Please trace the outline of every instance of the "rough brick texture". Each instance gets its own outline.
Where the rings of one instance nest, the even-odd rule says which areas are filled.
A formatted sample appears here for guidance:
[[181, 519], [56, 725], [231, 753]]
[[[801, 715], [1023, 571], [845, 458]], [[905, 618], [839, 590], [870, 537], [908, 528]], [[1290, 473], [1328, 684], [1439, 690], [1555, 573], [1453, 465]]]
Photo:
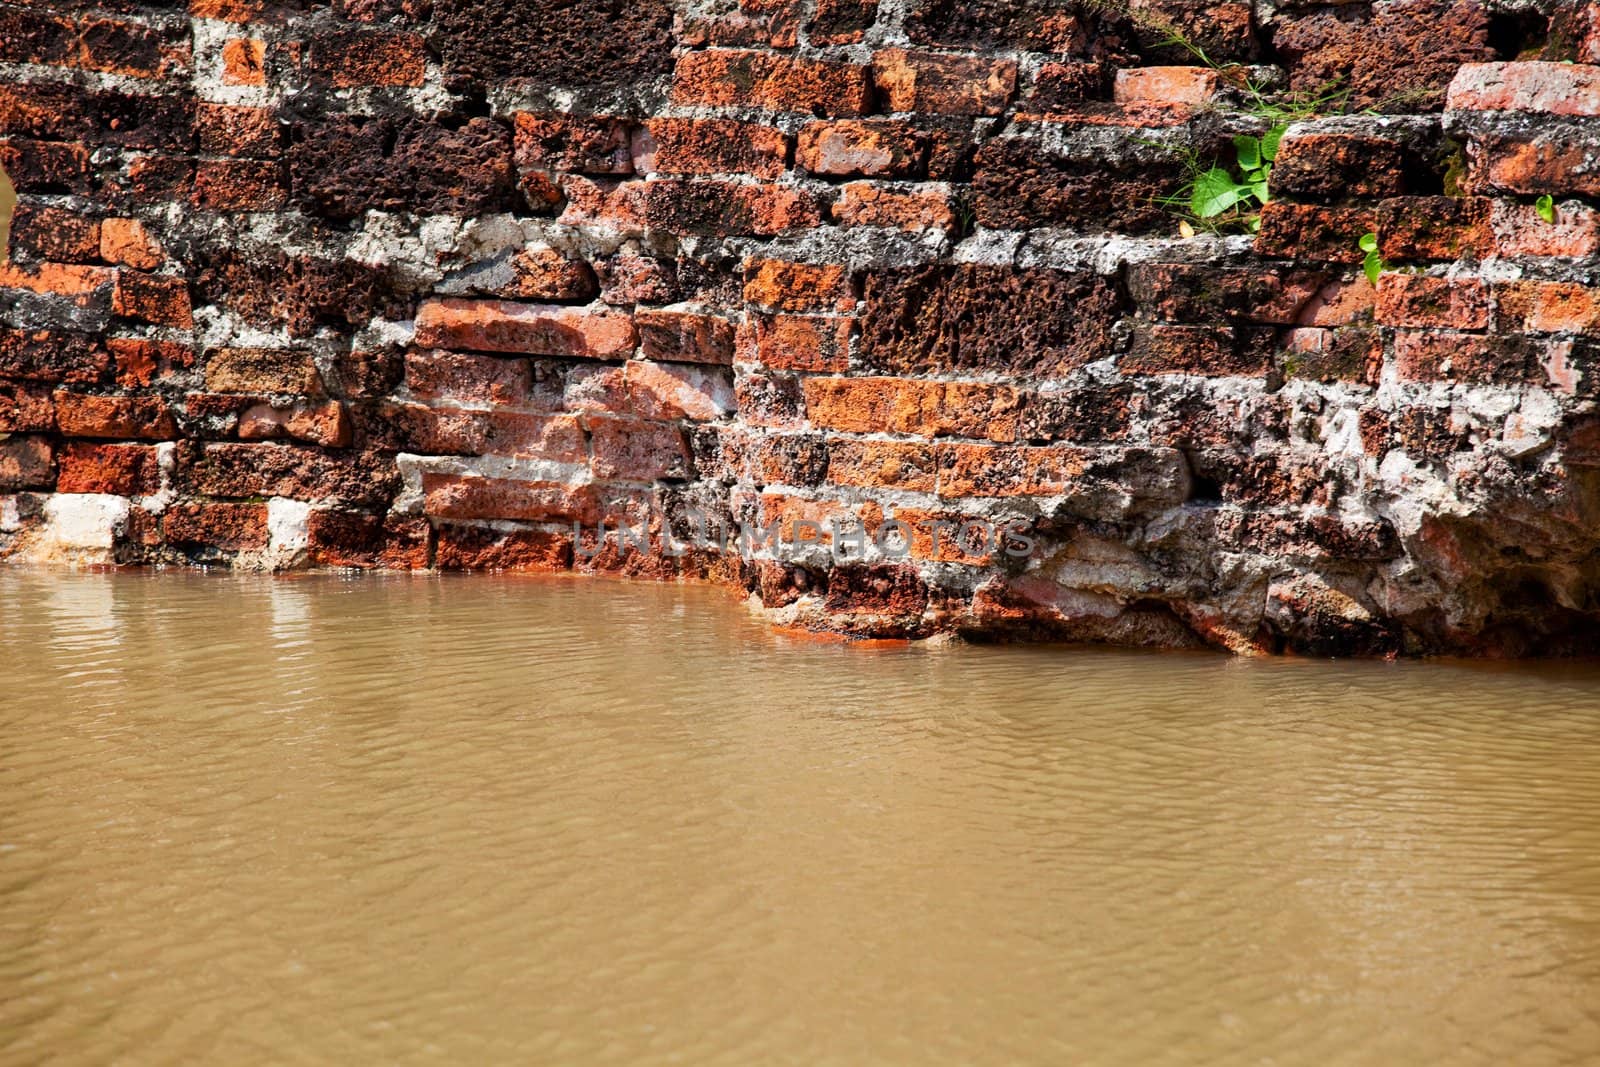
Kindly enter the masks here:
[[[815, 3], [574, 0], [0, 4], [0, 160], [20, 194], [0, 283], [0, 558], [224, 566], [560, 570], [719, 580], [748, 592], [776, 622], [879, 638], [957, 632], [1265, 652], [1505, 655], [1600, 652], [1600, 27], [1587, 4], [1534, 0], [1132, 0], [819, 0]], [[1192, 161], [1229, 164], [1234, 135], [1263, 129], [1246, 107], [1245, 80], [1322, 101], [1282, 138], [1259, 228], [1183, 237], [1171, 203]], [[1384, 260], [1371, 283], [1357, 239], [1371, 230]]]

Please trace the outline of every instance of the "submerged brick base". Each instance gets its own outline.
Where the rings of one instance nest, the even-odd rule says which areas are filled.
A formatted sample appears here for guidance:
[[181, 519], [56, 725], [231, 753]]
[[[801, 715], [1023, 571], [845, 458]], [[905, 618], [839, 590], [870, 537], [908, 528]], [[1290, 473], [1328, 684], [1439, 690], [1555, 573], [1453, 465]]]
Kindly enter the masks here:
[[[9, 265], [0, 266], [0, 554], [14, 559], [282, 568], [556, 569], [715, 579], [744, 589], [778, 622], [867, 636], [1012, 635], [1249, 652], [1555, 654], [1600, 650], [1600, 4], [1438, 0], [1267, 4], [1134, 0], [1131, 7], [1071, 0], [747, 0], [743, 3], [481, 0], [131, 0], [45, 5], [0, 1], [0, 161], [20, 192]], [[1184, 180], [1176, 148], [1227, 160], [1231, 136], [1264, 128], [1241, 109], [1244, 79], [1310, 92], [1339, 77], [1353, 113], [1299, 123], [1282, 142], [1259, 235], [1182, 237], [1163, 197]], [[1227, 69], [1202, 68], [1150, 27], [1164, 16]], [[1357, 239], [1375, 230], [1387, 268], [1369, 285]]]

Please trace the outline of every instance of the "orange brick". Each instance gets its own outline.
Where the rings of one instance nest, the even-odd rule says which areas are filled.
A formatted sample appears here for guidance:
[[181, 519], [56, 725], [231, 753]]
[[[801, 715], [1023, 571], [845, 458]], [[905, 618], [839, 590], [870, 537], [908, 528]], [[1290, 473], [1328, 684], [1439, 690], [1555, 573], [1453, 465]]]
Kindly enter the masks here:
[[1156, 66], [1122, 69], [1116, 73], [1113, 100], [1118, 103], [1150, 102], [1173, 104], [1198, 104], [1207, 102], [1215, 97], [1219, 84], [1218, 73], [1210, 68], [1190, 66]]
[[151, 270], [161, 265], [166, 259], [159, 244], [139, 220], [128, 218], [109, 218], [102, 221], [100, 229], [100, 257], [107, 262], [143, 270]]
[[1016, 91], [1017, 64], [1013, 61], [913, 51], [895, 48], [878, 51], [873, 58], [874, 80], [885, 101], [885, 110], [897, 112], [927, 112], [967, 115], [999, 115]]
[[911, 124], [896, 120], [841, 120], [833, 122], [813, 122], [801, 128], [797, 141], [796, 164], [813, 174], [840, 177], [909, 177], [923, 166], [928, 149]]
[[814, 265], [775, 260], [752, 260], [746, 263], [744, 297], [747, 303], [773, 310], [828, 311], [848, 311], [854, 309], [856, 298], [846, 267], [831, 264]]
[[222, 83], [228, 85], [260, 86], [265, 84], [265, 42], [259, 39], [247, 38], [233, 38], [224, 43], [222, 51]]
[[760, 178], [775, 178], [786, 170], [788, 139], [783, 133], [769, 126], [730, 120], [659, 118], [650, 120], [647, 126], [654, 145], [651, 169], [657, 173], [696, 174], [738, 173]]
[[849, 368], [849, 340], [853, 319], [832, 316], [805, 316], [780, 314], [758, 320], [755, 324], [755, 359], [771, 368], [807, 371], [841, 372]]
[[829, 442], [828, 480], [838, 484], [870, 488], [900, 489], [921, 492], [933, 492], [936, 484], [936, 470], [933, 447], [930, 443], [835, 438]]
[[65, 493], [102, 493], [126, 496], [146, 496], [158, 493], [161, 487], [161, 475], [156, 446], [127, 444], [98, 444], [76, 441], [69, 442], [59, 458], [59, 474], [56, 490]]
[[112, 303], [113, 310], [117, 315], [138, 321], [187, 329], [193, 326], [190, 298], [185, 278], [147, 274], [124, 269], [117, 271]]
[[1495, 285], [1495, 298], [1497, 323], [1501, 329], [1546, 333], [1551, 332], [1600, 333], [1600, 289], [1569, 283], [1522, 280]]
[[416, 317], [416, 342], [421, 345], [482, 351], [593, 358], [613, 357], [631, 354], [637, 338], [632, 320], [626, 315], [551, 305], [525, 304], [502, 301], [448, 298], [425, 301]]
[[170, 439], [176, 437], [176, 426], [164, 401], [156, 397], [118, 397], [96, 396], [59, 391], [54, 396], [58, 425], [61, 433], [70, 437]]
[[353, 428], [347, 411], [342, 403], [330, 401], [298, 401], [286, 404], [254, 403], [239, 414], [238, 435], [242, 440], [292, 439], [332, 448], [346, 447], [352, 442]]
[[1087, 467], [1087, 450], [1068, 446], [1013, 446], [967, 443], [945, 443], [938, 446], [938, 495], [945, 497], [995, 497], [1019, 495], [1057, 495], [1068, 489]]
[[280, 208], [287, 202], [287, 192], [279, 164], [269, 160], [232, 159], [228, 160], [201, 160], [197, 162], [191, 199], [196, 207], [222, 212], [270, 211]]
[[942, 185], [920, 186], [886, 186], [870, 182], [854, 182], [843, 186], [841, 199], [834, 204], [832, 211], [835, 221], [842, 225], [892, 228], [910, 232], [929, 230], [953, 231], [956, 219], [951, 207], [949, 187]]
[[867, 67], [861, 65], [808, 60], [765, 52], [715, 49], [685, 54], [677, 61], [672, 92], [672, 102], [685, 105], [758, 107], [773, 110], [848, 116], [864, 115], [871, 101]]
[[107, 267], [69, 264], [45, 263], [31, 270], [26, 270], [8, 262], [0, 262], [0, 289], [10, 288], [80, 299], [91, 297], [107, 285], [115, 281], [116, 272]]

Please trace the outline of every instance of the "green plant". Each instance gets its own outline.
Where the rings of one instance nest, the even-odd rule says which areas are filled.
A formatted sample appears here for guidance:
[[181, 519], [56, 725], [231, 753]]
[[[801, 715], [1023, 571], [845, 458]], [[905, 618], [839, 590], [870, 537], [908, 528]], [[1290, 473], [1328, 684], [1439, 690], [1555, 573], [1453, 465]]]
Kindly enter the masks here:
[[1547, 193], [1537, 198], [1535, 205], [1536, 212], [1544, 222], [1553, 224], [1555, 220], [1555, 210], [1553, 198]]
[[1375, 232], [1369, 232], [1362, 235], [1358, 241], [1358, 248], [1365, 253], [1363, 261], [1363, 269], [1366, 277], [1371, 285], [1376, 286], [1381, 272], [1388, 269], [1389, 265], [1382, 257], [1378, 249], [1378, 240]]
[[1230, 212], [1238, 214], [1250, 230], [1259, 230], [1259, 214], [1244, 214], [1256, 211], [1270, 200], [1270, 174], [1280, 140], [1288, 126], [1280, 125], [1269, 130], [1262, 136], [1241, 135], [1233, 138], [1236, 159], [1234, 169], [1214, 165], [1195, 176], [1188, 189], [1188, 208], [1198, 218], [1208, 220], [1220, 218]]

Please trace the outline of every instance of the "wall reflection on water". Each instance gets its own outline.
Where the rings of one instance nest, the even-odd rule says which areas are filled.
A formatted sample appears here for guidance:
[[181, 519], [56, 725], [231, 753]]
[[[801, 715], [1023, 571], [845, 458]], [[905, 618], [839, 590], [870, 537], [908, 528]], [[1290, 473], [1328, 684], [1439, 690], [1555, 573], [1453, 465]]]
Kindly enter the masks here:
[[0, 1046], [7, 1060], [285, 1062], [1007, 1062], [1584, 1063], [1600, 1055], [1600, 672], [1591, 667], [1226, 661], [1223, 657], [1018, 648], [847, 649], [774, 635], [715, 590], [561, 580], [286, 578], [0, 574]]

